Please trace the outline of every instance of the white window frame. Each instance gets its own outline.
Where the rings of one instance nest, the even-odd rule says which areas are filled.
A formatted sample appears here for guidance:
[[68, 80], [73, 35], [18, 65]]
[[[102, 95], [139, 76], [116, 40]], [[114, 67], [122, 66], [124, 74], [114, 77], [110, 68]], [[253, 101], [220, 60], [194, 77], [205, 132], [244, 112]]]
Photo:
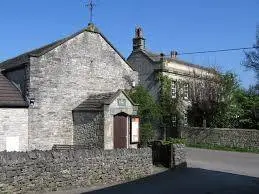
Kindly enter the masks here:
[[188, 99], [189, 97], [189, 84], [187, 83], [185, 83], [183, 87], [183, 97], [184, 99]]
[[172, 81], [171, 86], [171, 94], [172, 98], [176, 98], [177, 96], [177, 90], [176, 81]]
[[175, 127], [177, 126], [177, 117], [178, 116], [174, 115], [172, 117], [172, 126]]
[[188, 124], [188, 116], [186, 112], [184, 115], [184, 125], [187, 126]]

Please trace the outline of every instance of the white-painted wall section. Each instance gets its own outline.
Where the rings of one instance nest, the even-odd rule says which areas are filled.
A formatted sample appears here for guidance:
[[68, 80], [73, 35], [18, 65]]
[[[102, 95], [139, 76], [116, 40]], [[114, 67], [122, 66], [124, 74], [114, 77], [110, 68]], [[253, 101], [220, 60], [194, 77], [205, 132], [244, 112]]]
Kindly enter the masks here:
[[12, 151], [26, 151], [28, 148], [28, 109], [22, 108], [0, 108], [0, 151], [5, 151], [3, 150]]

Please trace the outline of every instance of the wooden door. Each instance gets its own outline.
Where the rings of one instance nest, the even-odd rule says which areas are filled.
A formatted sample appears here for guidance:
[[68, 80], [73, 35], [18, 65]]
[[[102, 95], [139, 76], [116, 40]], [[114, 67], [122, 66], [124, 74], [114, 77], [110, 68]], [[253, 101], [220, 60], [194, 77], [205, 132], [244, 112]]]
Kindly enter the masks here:
[[119, 114], [114, 116], [114, 149], [119, 148], [127, 148], [127, 125], [128, 119], [127, 115], [123, 114]]

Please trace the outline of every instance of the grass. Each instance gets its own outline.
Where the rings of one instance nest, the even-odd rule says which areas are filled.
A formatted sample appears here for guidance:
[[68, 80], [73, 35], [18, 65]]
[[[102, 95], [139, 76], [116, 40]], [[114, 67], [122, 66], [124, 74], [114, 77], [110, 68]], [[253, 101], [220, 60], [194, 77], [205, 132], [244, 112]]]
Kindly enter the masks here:
[[201, 148], [215, 150], [227, 151], [240, 152], [244, 152], [255, 153], [259, 154], [259, 149], [255, 148], [250, 148], [252, 147], [248, 148], [236, 147], [225, 146], [209, 144], [188, 144], [185, 146], [197, 148]]
[[178, 138], [169, 138], [168, 140], [164, 141], [162, 141], [163, 145], [172, 144], [186, 144], [186, 139]]

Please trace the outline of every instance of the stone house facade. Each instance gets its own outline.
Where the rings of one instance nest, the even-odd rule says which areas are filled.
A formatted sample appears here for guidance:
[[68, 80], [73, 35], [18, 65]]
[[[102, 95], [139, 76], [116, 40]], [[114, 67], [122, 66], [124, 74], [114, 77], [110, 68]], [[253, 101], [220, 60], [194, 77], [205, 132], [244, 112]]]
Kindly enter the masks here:
[[[3, 98], [0, 107], [0, 120], [4, 120], [5, 124], [1, 122], [0, 127], [0, 150], [6, 150], [8, 143], [17, 145], [11, 149], [19, 151], [38, 149], [43, 150], [51, 149], [54, 144], [63, 145], [84, 144], [88, 141], [89, 148], [95, 148], [114, 149], [114, 144], [113, 117], [122, 112], [128, 120], [132, 114], [136, 114], [136, 106], [125, 94], [122, 90], [127, 90], [132, 88], [134, 83], [138, 83], [138, 73], [132, 69], [124, 58], [94, 25], [90, 24], [88, 27], [68, 37], [1, 63], [0, 62], [1, 77], [19, 93], [19, 98], [23, 102], [12, 107], [12, 103], [7, 99], [5, 104]], [[95, 101], [99, 101], [100, 110], [88, 110], [85, 106], [83, 112], [80, 108], [83, 103], [93, 96], [96, 97]], [[102, 96], [109, 94], [113, 101], [106, 102], [106, 100], [98, 99], [98, 93]], [[121, 107], [114, 107], [119, 98], [125, 99], [126, 103]], [[128, 143], [125, 147], [137, 147]], [[125, 132], [128, 134], [128, 127]]]
[[[140, 85], [144, 86], [158, 103], [160, 99], [161, 83], [158, 78], [158, 75], [166, 76], [170, 79], [172, 84], [171, 88], [172, 98], [176, 98], [177, 96], [181, 96], [183, 120], [183, 124], [186, 125], [188, 124], [187, 117], [187, 107], [191, 105], [190, 92], [193, 88], [193, 84], [196, 82], [203, 84], [208, 80], [214, 78], [215, 74], [215, 70], [211, 68], [208, 68], [181, 60], [177, 56], [177, 51], [172, 51], [169, 56], [162, 53], [156, 53], [149, 51], [146, 47], [146, 40], [144, 37], [143, 32], [141, 28], [136, 28], [135, 32], [135, 36], [133, 39], [133, 49], [130, 55], [127, 60], [130, 65], [139, 73]], [[156, 138], [162, 138], [166, 136], [165, 132], [159, 131]], [[172, 123], [176, 122], [176, 117], [172, 117]]]

